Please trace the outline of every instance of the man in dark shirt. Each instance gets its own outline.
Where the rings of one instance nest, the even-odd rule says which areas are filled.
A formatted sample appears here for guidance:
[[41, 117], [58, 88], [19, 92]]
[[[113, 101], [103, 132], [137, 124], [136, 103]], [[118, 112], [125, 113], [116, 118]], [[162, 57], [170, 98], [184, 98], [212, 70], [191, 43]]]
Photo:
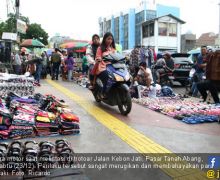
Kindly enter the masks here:
[[52, 68], [52, 79], [53, 81], [56, 77], [56, 80], [58, 80], [59, 73], [59, 69], [61, 62], [61, 55], [57, 52], [59, 51], [56, 47], [55, 52], [56, 53], [53, 53], [51, 58]]
[[165, 53], [163, 56], [163, 57], [165, 61], [165, 65], [163, 65], [163, 67], [157, 70], [156, 71], [157, 83], [160, 83], [160, 75], [164, 73], [173, 72], [174, 68], [174, 61], [170, 54], [171, 53]]
[[193, 82], [191, 92], [192, 90], [192, 94], [195, 98], [196, 97], [198, 93], [197, 84], [202, 81], [202, 78], [205, 72], [206, 63], [207, 51], [207, 46], [202, 46], [201, 48], [201, 52], [198, 56], [197, 61], [195, 65], [195, 69], [196, 71], [194, 75], [194, 81], [195, 79], [197, 80]]

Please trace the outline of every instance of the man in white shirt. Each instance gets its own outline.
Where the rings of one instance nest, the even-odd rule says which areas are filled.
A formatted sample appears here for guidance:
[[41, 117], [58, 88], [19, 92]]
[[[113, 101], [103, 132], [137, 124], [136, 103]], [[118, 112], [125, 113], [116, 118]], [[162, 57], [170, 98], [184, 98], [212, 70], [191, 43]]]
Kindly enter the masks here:
[[150, 86], [153, 82], [153, 78], [152, 73], [150, 68], [148, 68], [146, 62], [141, 62], [139, 66], [139, 70], [137, 76], [137, 80], [139, 84], [145, 86], [150, 87]]
[[14, 71], [15, 74], [20, 75], [21, 71], [21, 59], [19, 53], [20, 52], [16, 52], [15, 57], [12, 62], [13, 67]]

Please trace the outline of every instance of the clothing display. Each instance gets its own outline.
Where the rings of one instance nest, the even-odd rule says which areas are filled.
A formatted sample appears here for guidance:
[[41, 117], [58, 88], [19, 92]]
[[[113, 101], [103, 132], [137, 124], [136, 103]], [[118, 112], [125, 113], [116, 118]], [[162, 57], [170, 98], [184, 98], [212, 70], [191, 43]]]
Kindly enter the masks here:
[[2, 96], [0, 103], [0, 139], [9, 139], [7, 138], [19, 139], [28, 137], [41, 136], [53, 135], [64, 134], [76, 134], [80, 133], [79, 119], [71, 110], [66, 107], [68, 106], [63, 100], [59, 100], [59, 99], [52, 95], [44, 95], [38, 94], [31, 96], [27, 97], [22, 97], [17, 94], [9, 92], [7, 96]]
[[212, 104], [207, 104], [199, 102], [196, 102], [195, 99], [185, 98], [184, 100], [182, 97], [178, 96], [173, 96], [175, 97], [164, 97], [150, 98], [146, 97], [138, 99], [133, 99], [133, 102], [143, 105], [154, 111], [167, 115], [188, 124], [195, 124], [209, 122], [218, 122], [220, 119], [220, 107]]

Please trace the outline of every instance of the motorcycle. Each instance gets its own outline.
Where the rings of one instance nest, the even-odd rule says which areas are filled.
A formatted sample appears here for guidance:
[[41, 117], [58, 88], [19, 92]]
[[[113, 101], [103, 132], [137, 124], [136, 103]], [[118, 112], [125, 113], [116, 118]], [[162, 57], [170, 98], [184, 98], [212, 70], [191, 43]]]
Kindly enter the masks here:
[[[168, 71], [170, 72], [165, 72], [161, 74], [160, 75], [160, 85], [163, 86], [168, 86], [172, 87], [173, 85], [174, 78], [173, 73], [174, 72]], [[156, 74], [157, 69], [160, 69], [164, 67], [162, 67], [153, 65], [151, 68], [152, 68], [152, 70], [154, 81], [155, 82], [157, 81]]]
[[94, 90], [93, 88], [92, 92], [96, 101], [99, 102], [103, 101], [105, 103], [111, 106], [113, 106], [117, 105], [121, 114], [123, 115], [127, 115], [131, 110], [132, 106], [131, 95], [130, 97], [129, 87], [131, 82], [130, 81], [130, 73], [129, 73], [125, 63], [125, 57], [122, 55], [118, 53], [113, 53], [115, 54], [110, 54], [107, 56], [103, 57], [103, 61], [108, 62], [111, 64], [107, 64], [106, 67], [109, 76], [108, 81], [106, 85], [106, 97], [103, 97], [103, 85], [101, 79], [98, 77], [96, 78], [95, 83]]

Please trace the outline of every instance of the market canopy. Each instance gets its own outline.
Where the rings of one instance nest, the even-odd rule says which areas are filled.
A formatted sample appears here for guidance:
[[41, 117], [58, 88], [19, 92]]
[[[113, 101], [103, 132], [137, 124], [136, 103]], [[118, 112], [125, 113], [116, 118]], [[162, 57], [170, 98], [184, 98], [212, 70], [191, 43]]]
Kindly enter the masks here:
[[22, 47], [38, 47], [41, 48], [46, 46], [38, 40], [36, 39], [27, 39], [23, 41], [20, 45]]
[[89, 42], [90, 41], [70, 41], [72, 42], [68, 42], [60, 45], [60, 48], [68, 48], [66, 49], [75, 48], [80, 48], [88, 46]]

